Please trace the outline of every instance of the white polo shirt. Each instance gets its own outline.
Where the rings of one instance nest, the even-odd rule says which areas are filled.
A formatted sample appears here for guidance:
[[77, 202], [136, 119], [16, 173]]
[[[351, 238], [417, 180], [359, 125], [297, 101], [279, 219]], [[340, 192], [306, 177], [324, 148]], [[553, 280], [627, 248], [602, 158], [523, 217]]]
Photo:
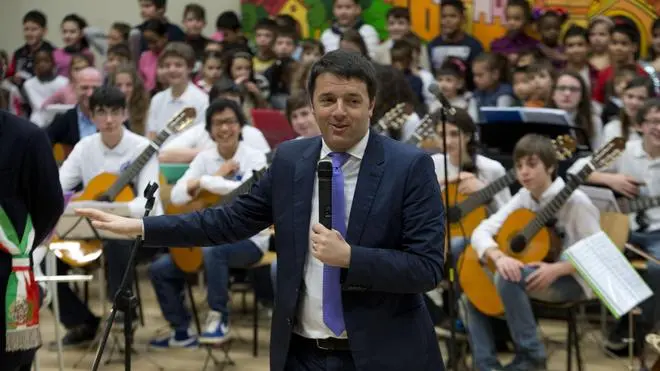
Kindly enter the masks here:
[[[147, 128], [146, 132], [152, 132], [159, 133], [166, 125], [169, 120], [183, 108], [191, 106], [196, 109], [196, 119], [193, 126], [187, 128], [184, 132], [197, 125], [203, 125], [205, 121], [206, 110], [208, 106], [208, 95], [193, 83], [189, 82], [187, 87], [183, 94], [178, 98], [172, 97], [172, 89], [170, 88], [156, 94], [151, 100], [147, 122]], [[182, 133], [178, 134], [174, 134], [165, 142], [167, 143]]]

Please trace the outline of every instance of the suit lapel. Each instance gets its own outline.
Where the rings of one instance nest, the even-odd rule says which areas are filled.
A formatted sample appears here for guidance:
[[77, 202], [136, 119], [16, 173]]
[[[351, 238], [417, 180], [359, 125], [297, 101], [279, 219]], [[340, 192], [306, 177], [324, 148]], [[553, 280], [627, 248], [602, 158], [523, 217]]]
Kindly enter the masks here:
[[309, 146], [304, 151], [301, 158], [296, 162], [293, 188], [294, 192], [293, 200], [294, 204], [294, 230], [295, 232], [294, 243], [296, 251], [296, 260], [301, 262], [299, 266], [305, 266], [302, 264], [307, 256], [309, 243], [309, 228], [311, 213], [313, 191], [316, 167], [321, 148], [321, 143], [320, 136], [311, 141]]
[[384, 152], [382, 142], [382, 138], [378, 135], [371, 132], [370, 136], [361, 164], [357, 183], [353, 199], [347, 232], [347, 239], [349, 243], [359, 243], [372, 205], [380, 182], [384, 171]]

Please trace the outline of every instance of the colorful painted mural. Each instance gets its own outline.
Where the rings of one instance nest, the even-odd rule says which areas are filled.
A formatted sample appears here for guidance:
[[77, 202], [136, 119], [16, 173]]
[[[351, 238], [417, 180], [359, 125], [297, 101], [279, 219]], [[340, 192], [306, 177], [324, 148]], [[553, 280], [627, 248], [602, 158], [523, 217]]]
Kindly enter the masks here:
[[[540, 7], [545, 6], [562, 7], [568, 10], [572, 22], [585, 25], [590, 17], [602, 14], [610, 16], [624, 15], [632, 19], [642, 32], [642, 45], [648, 45], [650, 37], [649, 27], [660, 10], [660, 0], [530, 0], [531, 5]], [[242, 0], [242, 9], [244, 29], [249, 32], [257, 20], [268, 15], [289, 14], [299, 22], [304, 37], [318, 38], [323, 30], [329, 26], [332, 18], [332, 0]], [[363, 17], [366, 22], [375, 26], [384, 40], [387, 36], [385, 15], [391, 6], [404, 6], [410, 9], [414, 32], [426, 41], [430, 40], [440, 33], [440, 0], [360, 0], [363, 10]], [[492, 40], [502, 35], [504, 31], [501, 25], [507, 0], [464, 0], [469, 15], [466, 29], [486, 45]]]

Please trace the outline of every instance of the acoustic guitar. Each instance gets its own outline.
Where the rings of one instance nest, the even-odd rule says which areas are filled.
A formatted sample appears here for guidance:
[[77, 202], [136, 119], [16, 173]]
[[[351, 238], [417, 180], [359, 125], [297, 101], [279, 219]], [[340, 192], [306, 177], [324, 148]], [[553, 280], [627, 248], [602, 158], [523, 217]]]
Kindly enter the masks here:
[[[81, 194], [71, 201], [87, 201], [128, 202], [134, 199], [136, 195], [129, 184], [135, 179], [154, 154], [158, 151], [167, 138], [174, 134], [182, 131], [193, 123], [197, 115], [194, 107], [186, 107], [174, 116], [157, 136], [131, 164], [128, 168], [118, 175], [106, 172], [100, 174], [91, 179]], [[58, 248], [57, 243], [61, 242], [56, 236], [50, 245], [56, 256], [72, 267], [82, 267], [96, 260], [102, 254], [102, 243], [98, 240], [73, 242], [68, 240], [66, 249]]]
[[[252, 177], [248, 179], [231, 192], [223, 196], [216, 195], [206, 191], [202, 191], [198, 197], [190, 203], [178, 207], [174, 205], [170, 205], [166, 211], [167, 214], [187, 213], [213, 206], [221, 206], [229, 203], [240, 195], [249, 193], [252, 187], [263, 175], [266, 171], [268, 167], [264, 167], [257, 171], [253, 171]], [[187, 248], [170, 248], [169, 250], [173, 261], [183, 272], [190, 273], [195, 273], [200, 269], [203, 263], [203, 250], [199, 247], [189, 247]]]
[[[487, 218], [488, 213], [486, 205], [490, 202], [495, 195], [516, 181], [516, 171], [514, 166], [502, 176], [478, 191], [468, 195], [462, 193], [458, 191], [460, 183], [458, 180], [450, 182], [447, 188], [443, 190], [442, 197], [443, 203], [446, 199], [446, 194], [448, 193], [450, 206], [446, 206], [446, 210], [450, 226], [450, 235], [453, 237], [462, 236], [465, 238], [469, 238], [474, 230], [481, 222]], [[575, 151], [577, 146], [575, 139], [568, 135], [561, 135], [552, 141], [556, 155], [559, 160], [565, 160], [571, 157]]]
[[[620, 155], [625, 147], [625, 140], [619, 137], [613, 139], [596, 153], [591, 161], [581, 169], [577, 175], [568, 175], [565, 187], [546, 205], [537, 214], [527, 209], [519, 209], [510, 214], [500, 229], [495, 239], [500, 249], [503, 253], [520, 261], [524, 264], [543, 261], [555, 261], [561, 251], [561, 241], [548, 225], [572, 194], [586, 179], [596, 169], [608, 165]], [[469, 245], [458, 261], [457, 269], [459, 273], [459, 281], [465, 294], [470, 301], [479, 311], [490, 316], [501, 316], [504, 312], [504, 306], [497, 292], [493, 279], [496, 269], [495, 264], [489, 260], [485, 266], [479, 259], [475, 250]]]
[[385, 113], [381, 119], [374, 125], [370, 129], [379, 134], [385, 135], [391, 130], [400, 130], [403, 126], [407, 120], [409, 115], [406, 111], [406, 103], [400, 103]]

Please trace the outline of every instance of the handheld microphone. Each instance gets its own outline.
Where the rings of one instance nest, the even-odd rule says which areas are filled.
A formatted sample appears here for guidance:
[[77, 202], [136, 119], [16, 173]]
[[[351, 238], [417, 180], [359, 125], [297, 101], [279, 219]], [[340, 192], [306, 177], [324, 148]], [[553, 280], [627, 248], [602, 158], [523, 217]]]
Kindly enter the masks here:
[[441, 105], [444, 110], [451, 115], [454, 115], [456, 111], [455, 111], [454, 107], [450, 104], [448, 100], [441, 91], [441, 90], [438, 84], [433, 83], [429, 86], [428, 91], [434, 95], [437, 98]]
[[323, 160], [318, 163], [317, 171], [318, 175], [318, 189], [319, 211], [319, 222], [328, 229], [332, 229], [332, 180], [333, 166], [331, 160]]

